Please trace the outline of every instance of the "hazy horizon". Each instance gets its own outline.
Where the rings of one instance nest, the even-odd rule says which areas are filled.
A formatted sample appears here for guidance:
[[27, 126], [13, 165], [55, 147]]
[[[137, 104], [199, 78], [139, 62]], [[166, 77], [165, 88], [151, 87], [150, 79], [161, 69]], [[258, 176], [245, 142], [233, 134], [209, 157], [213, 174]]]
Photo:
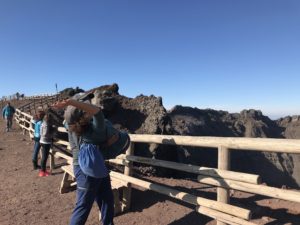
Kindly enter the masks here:
[[[290, 113], [288, 113], [293, 111], [287, 109], [286, 113], [282, 112], [281, 114], [276, 111], [274, 112], [265, 112], [261, 109], [257, 108], [245, 108], [237, 109], [239, 108], [233, 109], [226, 109], [224, 106], [223, 108], [219, 106], [214, 107], [210, 106], [206, 106], [186, 105], [179, 104], [171, 105], [166, 105], [163, 96], [157, 96], [153, 94], [149, 94], [157, 97], [161, 97], [163, 102], [163, 106], [164, 106], [166, 110], [171, 110], [173, 107], [178, 106], [188, 107], [201, 109], [203, 110], [208, 109], [212, 109], [217, 111], [221, 110], [222, 111], [226, 111], [230, 113], [239, 113], [244, 110], [249, 110], [253, 109], [256, 110], [260, 110], [263, 114], [264, 115], [269, 117], [270, 119], [275, 120], [285, 117], [290, 116], [296, 116], [300, 115], [298, 112]], [[52, 94], [56, 94], [56, 92], [51, 92], [53, 93], [47, 92], [40, 92], [42, 93], [38, 93], [29, 95], [25, 93], [21, 93], [19, 94], [23, 94], [28, 97], [31, 96], [37, 95]], [[135, 96], [127, 96], [121, 93], [118, 94], [123, 95], [130, 98], [134, 98], [141, 94], [145, 94], [141, 93]], [[77, 87], [81, 88], [80, 86], [77, 86], [73, 87], [66, 87], [61, 90], [57, 90], [59, 92], [67, 88], [75, 88]], [[97, 86], [82, 90], [87, 91], [96, 87]], [[107, 84], [102, 84], [105, 85]]]

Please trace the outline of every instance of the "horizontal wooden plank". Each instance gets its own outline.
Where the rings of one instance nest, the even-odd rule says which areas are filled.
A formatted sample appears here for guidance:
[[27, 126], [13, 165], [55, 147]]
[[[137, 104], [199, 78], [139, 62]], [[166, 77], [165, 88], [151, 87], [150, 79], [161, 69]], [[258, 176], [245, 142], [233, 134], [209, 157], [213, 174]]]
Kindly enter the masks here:
[[54, 151], [54, 157], [58, 158], [62, 158], [66, 159], [69, 164], [72, 164], [73, 162], [73, 158], [72, 157], [57, 151]]
[[223, 222], [227, 224], [234, 225], [256, 225], [256, 224], [239, 218], [237, 217], [232, 216], [228, 214], [223, 213], [215, 210], [212, 210], [206, 207], [198, 206], [196, 209], [197, 212], [215, 219], [219, 221]]
[[300, 191], [296, 191], [280, 189], [279, 188], [271, 187], [263, 185], [259, 185], [247, 183], [236, 181], [222, 179], [210, 177], [211, 178], [207, 177], [200, 175], [198, 177], [198, 181], [202, 183], [225, 188], [229, 189], [233, 189], [242, 191], [271, 197], [300, 203]]
[[153, 183], [136, 178], [112, 171], [110, 173], [111, 177], [125, 181], [149, 190], [155, 191], [159, 193], [167, 195], [173, 198], [175, 198], [194, 205], [198, 205], [206, 207], [226, 213], [240, 218], [246, 219], [250, 219], [252, 213], [248, 210], [235, 206], [223, 203], [208, 199], [192, 195], [185, 192], [182, 192], [172, 188], [158, 184]]
[[[143, 143], [152, 143], [172, 145], [178, 145], [198, 147], [205, 147], [212, 148], [213, 150], [221, 146], [228, 148], [232, 150], [242, 150], [259, 151], [272, 152], [293, 153], [300, 154], [300, 140], [296, 139], [286, 139], [264, 138], [254, 138], [232, 137], [213, 137], [191, 136], [167, 135], [160, 135], [138, 134], [129, 134], [130, 138], [132, 142]], [[60, 132], [66, 132], [66, 129], [63, 127], [59, 127], [58, 130]]]
[[253, 138], [231, 137], [213, 137], [191, 136], [167, 135], [160, 135], [138, 134], [130, 134], [131, 142], [152, 143], [174, 145], [179, 145], [201, 147], [217, 148], [221, 146], [231, 149], [235, 150], [243, 150], [262, 151], [273, 152], [296, 153], [300, 153], [300, 140], [294, 139], [286, 139], [264, 138]]
[[68, 141], [60, 140], [54, 142], [57, 144], [63, 145], [67, 147], [69, 148], [67, 149], [70, 149], [70, 145]]
[[[229, 171], [225, 170], [219, 170], [214, 168], [202, 167], [189, 164], [185, 164], [167, 161], [142, 157], [122, 154], [116, 158], [121, 159], [128, 160], [133, 162], [137, 162], [149, 165], [157, 166], [167, 168], [198, 174], [201, 174], [207, 176], [211, 176], [219, 178], [234, 180], [239, 181], [256, 184], [261, 183], [261, 179], [260, 179], [259, 175]], [[114, 161], [117, 163], [119, 162], [124, 165], [126, 161]]]

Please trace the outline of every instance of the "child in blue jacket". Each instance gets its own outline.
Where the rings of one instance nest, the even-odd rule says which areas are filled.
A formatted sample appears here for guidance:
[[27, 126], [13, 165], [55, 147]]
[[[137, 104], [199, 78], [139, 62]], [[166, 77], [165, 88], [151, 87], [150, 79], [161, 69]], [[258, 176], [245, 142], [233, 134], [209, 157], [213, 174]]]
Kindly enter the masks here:
[[34, 146], [33, 153], [32, 157], [33, 169], [36, 170], [41, 167], [38, 166], [38, 154], [41, 147], [40, 140], [40, 129], [43, 119], [45, 115], [45, 112], [43, 111], [39, 111], [35, 116], [33, 121], [34, 127]]

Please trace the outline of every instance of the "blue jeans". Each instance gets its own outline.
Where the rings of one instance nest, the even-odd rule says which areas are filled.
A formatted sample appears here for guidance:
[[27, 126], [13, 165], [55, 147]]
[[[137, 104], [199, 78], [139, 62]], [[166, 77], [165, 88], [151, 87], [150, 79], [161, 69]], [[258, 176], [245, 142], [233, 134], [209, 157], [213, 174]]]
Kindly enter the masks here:
[[34, 138], [34, 147], [33, 151], [32, 160], [34, 163], [37, 163], [38, 159], [38, 154], [41, 147], [41, 145], [39, 141], [39, 138]]
[[6, 131], [10, 131], [8, 130], [12, 128], [12, 121], [13, 117], [7, 117], [5, 118], [6, 120]]
[[101, 219], [103, 225], [113, 225], [114, 209], [114, 202], [112, 190], [110, 180], [110, 176], [103, 178], [96, 178], [85, 175], [82, 171], [79, 166], [74, 166], [74, 173], [76, 178], [77, 186], [76, 206], [72, 214], [70, 225], [84, 225], [87, 219], [91, 209], [94, 201], [96, 201], [98, 206], [101, 211]]

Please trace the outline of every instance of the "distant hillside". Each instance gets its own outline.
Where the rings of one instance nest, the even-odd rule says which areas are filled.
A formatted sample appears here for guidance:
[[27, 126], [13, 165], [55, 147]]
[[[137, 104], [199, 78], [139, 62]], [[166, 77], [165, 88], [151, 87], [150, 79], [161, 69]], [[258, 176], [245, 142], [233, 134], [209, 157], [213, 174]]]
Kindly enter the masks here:
[[[274, 121], [263, 115], [261, 111], [253, 110], [244, 110], [239, 113], [231, 114], [225, 111], [207, 110], [201, 110], [196, 108], [177, 106], [168, 112], [172, 122], [172, 126], [175, 134], [183, 135], [202, 136], [242, 137], [284, 138], [299, 138], [300, 130], [299, 117], [292, 119], [286, 118]], [[232, 151], [232, 164], [231, 166], [233, 170], [260, 174], [265, 181], [273, 185], [278, 186], [285, 184], [292, 187], [299, 187], [300, 181], [299, 167], [300, 165], [300, 156], [293, 154], [265, 153], [246, 151]], [[217, 163], [217, 152], [208, 152], [204, 154], [193, 148], [188, 148], [182, 147], [179, 161], [197, 163], [209, 166], [216, 167]]]

